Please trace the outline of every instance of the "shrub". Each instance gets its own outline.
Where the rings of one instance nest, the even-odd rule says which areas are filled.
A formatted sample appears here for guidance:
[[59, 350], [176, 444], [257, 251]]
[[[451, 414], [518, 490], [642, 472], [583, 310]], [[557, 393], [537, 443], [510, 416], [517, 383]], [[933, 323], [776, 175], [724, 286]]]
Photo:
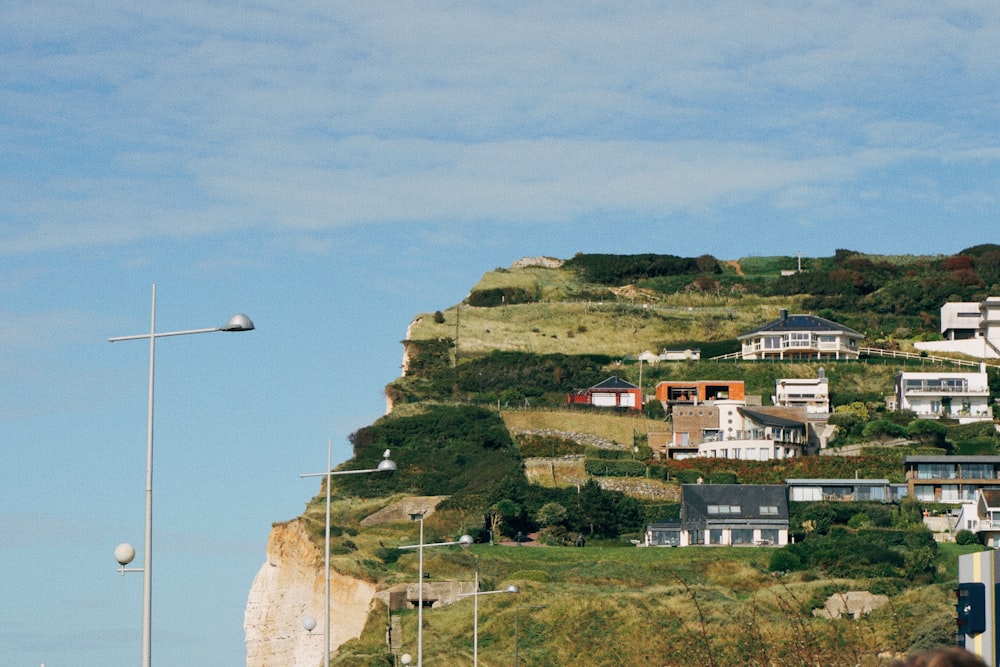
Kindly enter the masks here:
[[774, 551], [771, 557], [769, 565], [769, 571], [774, 572], [789, 572], [802, 569], [803, 564], [799, 556], [789, 549], [785, 548]]
[[973, 531], [962, 529], [957, 532], [955, 538], [957, 545], [971, 545], [980, 543], [979, 536]]

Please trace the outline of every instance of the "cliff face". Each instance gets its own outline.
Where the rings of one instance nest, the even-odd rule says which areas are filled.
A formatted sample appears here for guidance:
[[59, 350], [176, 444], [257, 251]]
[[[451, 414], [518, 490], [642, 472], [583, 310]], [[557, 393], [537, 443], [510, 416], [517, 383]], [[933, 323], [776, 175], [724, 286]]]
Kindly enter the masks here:
[[[323, 645], [324, 597], [323, 554], [307, 537], [299, 520], [274, 525], [268, 541], [266, 561], [254, 579], [248, 599], [244, 623], [248, 667], [275, 667], [322, 664]], [[360, 636], [375, 594], [374, 584], [331, 572], [331, 616], [330, 639], [332, 651], [348, 640]], [[307, 616], [315, 618], [318, 625], [310, 632], [305, 630], [301, 621]]]

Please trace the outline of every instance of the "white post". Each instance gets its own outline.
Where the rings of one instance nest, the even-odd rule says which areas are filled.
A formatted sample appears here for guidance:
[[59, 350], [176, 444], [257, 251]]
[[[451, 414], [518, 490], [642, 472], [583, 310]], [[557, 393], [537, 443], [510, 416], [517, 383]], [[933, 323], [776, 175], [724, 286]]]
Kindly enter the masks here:
[[423, 557], [424, 535], [424, 514], [421, 512], [419, 521], [420, 527], [419, 531], [418, 568], [418, 642], [417, 667], [422, 667], [422, 626], [423, 604]]
[[474, 598], [474, 667], [478, 667], [478, 606], [479, 588], [478, 565], [475, 574], [475, 584], [473, 596]]
[[152, 593], [151, 578], [152, 544], [152, 503], [153, 457], [154, 397], [155, 335], [156, 287], [155, 282], [152, 286], [151, 310], [148, 392], [145, 498], [143, 588], [142, 656], [142, 667], [151, 667], [151, 597]]

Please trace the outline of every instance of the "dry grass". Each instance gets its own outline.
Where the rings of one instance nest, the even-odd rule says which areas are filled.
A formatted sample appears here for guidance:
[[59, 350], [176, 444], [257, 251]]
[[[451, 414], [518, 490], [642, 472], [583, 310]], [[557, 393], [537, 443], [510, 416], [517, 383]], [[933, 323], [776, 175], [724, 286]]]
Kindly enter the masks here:
[[485, 308], [462, 305], [444, 309], [445, 322], [438, 324], [430, 314], [417, 315], [411, 326], [408, 337], [415, 340], [459, 337], [459, 354], [479, 354], [494, 350], [521, 351], [539, 354], [605, 354], [615, 357], [634, 355], [646, 350], [657, 351], [674, 343], [700, 340], [711, 341], [732, 340], [739, 334], [777, 317], [782, 308], [796, 309], [797, 299], [694, 293], [665, 294], [625, 287], [617, 289], [618, 298], [603, 300], [584, 295], [585, 290], [593, 290], [596, 286], [579, 283], [571, 272], [538, 268], [488, 272], [473, 289], [516, 287], [541, 294], [542, 302]]
[[530, 431], [552, 430], [568, 433], [583, 433], [592, 434], [621, 444], [623, 448], [631, 447], [636, 435], [643, 436], [651, 432], [668, 431], [669, 427], [665, 422], [624, 414], [599, 414], [587, 411], [561, 410], [556, 411], [536, 410], [505, 410], [502, 414], [505, 424], [512, 434]]

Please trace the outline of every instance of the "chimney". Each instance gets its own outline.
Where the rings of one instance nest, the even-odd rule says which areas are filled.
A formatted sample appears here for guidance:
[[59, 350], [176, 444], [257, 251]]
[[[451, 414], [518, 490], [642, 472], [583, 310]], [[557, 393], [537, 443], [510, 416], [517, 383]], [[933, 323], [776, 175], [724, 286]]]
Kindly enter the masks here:
[[788, 311], [787, 309], [784, 309], [780, 310], [780, 319], [785, 321], [788, 317]]

